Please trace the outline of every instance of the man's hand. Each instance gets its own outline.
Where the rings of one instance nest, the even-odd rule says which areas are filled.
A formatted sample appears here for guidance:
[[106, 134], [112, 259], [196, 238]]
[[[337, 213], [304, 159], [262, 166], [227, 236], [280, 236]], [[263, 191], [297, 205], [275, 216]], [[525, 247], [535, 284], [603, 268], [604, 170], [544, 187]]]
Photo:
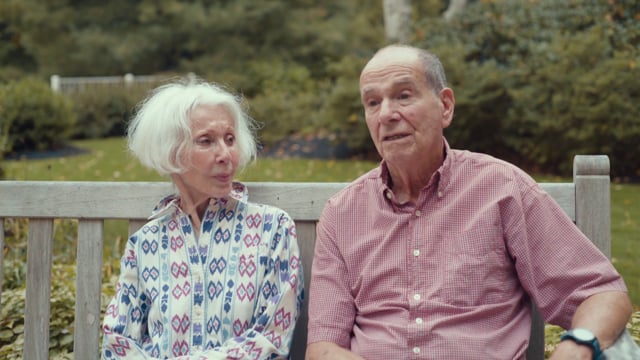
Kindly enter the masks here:
[[306, 360], [365, 360], [358, 355], [351, 352], [350, 351], [330, 342], [318, 342], [314, 343], [308, 344], [305, 357]]
[[573, 341], [569, 340], [564, 340], [558, 344], [555, 350], [549, 360], [591, 360], [593, 355], [593, 350], [589, 347], [585, 345], [580, 345]]

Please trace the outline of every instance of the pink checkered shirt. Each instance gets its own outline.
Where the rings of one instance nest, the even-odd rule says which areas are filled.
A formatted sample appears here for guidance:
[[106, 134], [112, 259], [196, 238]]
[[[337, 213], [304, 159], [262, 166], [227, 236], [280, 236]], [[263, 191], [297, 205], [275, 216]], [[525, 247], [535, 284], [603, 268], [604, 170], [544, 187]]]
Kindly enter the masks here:
[[545, 321], [568, 328], [576, 307], [588, 296], [606, 290], [626, 290], [624, 282], [608, 260], [579, 230], [561, 208], [525, 173], [516, 167], [487, 155], [451, 149], [446, 145], [447, 156], [442, 166], [421, 193], [417, 203], [398, 204], [387, 184], [388, 173], [384, 164], [361, 177], [328, 201], [319, 222], [310, 289], [308, 342], [330, 341], [370, 359], [524, 359], [530, 334], [531, 298], [536, 302]]

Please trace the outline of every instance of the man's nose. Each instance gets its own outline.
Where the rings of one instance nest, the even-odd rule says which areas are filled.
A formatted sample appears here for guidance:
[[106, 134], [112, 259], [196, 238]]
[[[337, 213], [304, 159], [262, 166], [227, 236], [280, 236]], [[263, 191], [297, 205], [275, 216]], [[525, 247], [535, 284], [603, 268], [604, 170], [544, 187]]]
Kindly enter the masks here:
[[397, 104], [391, 100], [386, 99], [381, 102], [380, 107], [380, 113], [379, 121], [383, 123], [395, 120], [397, 120], [398, 116], [397, 109]]

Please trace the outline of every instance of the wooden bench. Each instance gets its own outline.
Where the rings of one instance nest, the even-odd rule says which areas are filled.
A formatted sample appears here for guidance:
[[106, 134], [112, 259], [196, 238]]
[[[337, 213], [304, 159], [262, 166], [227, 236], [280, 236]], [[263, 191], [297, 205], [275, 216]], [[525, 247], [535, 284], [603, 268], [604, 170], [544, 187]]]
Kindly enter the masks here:
[[[76, 359], [98, 359], [100, 343], [100, 313], [104, 219], [125, 219], [129, 221], [129, 231], [133, 232], [141, 226], [158, 200], [172, 191], [170, 183], [154, 182], [98, 182], [0, 181], [0, 248], [4, 247], [4, 218], [29, 218], [27, 254], [27, 280], [23, 358], [33, 360], [48, 359], [53, 227], [54, 219], [78, 219], [77, 266], [76, 292], [74, 355]], [[540, 184], [553, 197], [580, 228], [606, 255], [610, 257], [610, 195], [609, 158], [603, 155], [578, 155], [574, 160], [573, 182]], [[303, 263], [306, 289], [308, 289], [315, 239], [315, 224], [327, 199], [346, 185], [343, 183], [248, 183], [251, 201], [271, 204], [284, 209], [295, 219]], [[544, 359], [544, 325], [538, 316], [533, 324], [528, 359]], [[304, 311], [297, 325], [292, 352], [292, 359], [303, 359], [306, 346], [307, 304], [305, 300]], [[2, 271], [0, 271], [0, 290], [2, 285]], [[0, 252], [0, 270], [2, 266], [2, 252]]]

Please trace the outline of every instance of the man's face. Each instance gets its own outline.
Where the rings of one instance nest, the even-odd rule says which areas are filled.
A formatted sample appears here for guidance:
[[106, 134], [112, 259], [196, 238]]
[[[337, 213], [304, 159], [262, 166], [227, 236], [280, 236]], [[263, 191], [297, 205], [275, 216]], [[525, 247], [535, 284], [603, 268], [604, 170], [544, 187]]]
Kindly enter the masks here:
[[453, 111], [453, 94], [450, 89], [444, 89], [437, 95], [427, 84], [421, 63], [416, 53], [407, 49], [390, 49], [376, 55], [365, 67], [360, 78], [361, 99], [364, 107], [366, 122], [372, 139], [381, 157], [392, 166], [401, 168], [414, 167], [423, 158], [433, 151], [442, 152], [443, 140], [443, 129], [450, 124]]

